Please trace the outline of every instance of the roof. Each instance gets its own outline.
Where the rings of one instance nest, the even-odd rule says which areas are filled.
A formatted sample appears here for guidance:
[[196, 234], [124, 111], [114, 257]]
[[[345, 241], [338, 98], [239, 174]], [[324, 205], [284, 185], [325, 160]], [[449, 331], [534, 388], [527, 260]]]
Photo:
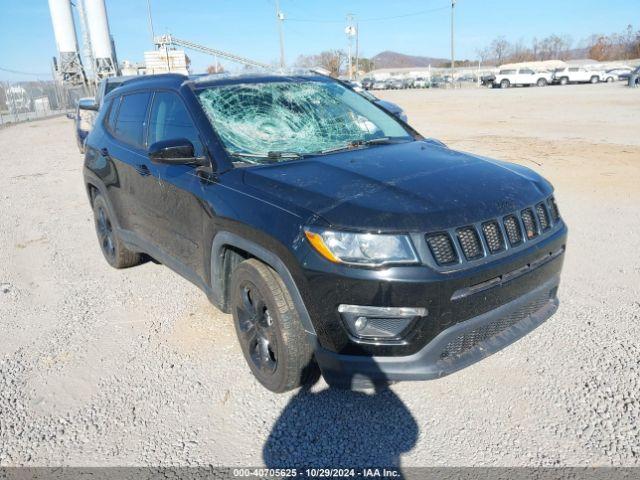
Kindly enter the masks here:
[[325, 75], [320, 74], [311, 70], [301, 69], [282, 69], [275, 71], [262, 70], [239, 73], [225, 73], [193, 76], [189, 78], [193, 84], [198, 87], [202, 87], [214, 85], [219, 85], [243, 83], [257, 83], [281, 81], [296, 81], [305, 80], [328, 81], [333, 81], [333, 79]]
[[500, 69], [507, 69], [528, 68], [539, 71], [544, 70], [553, 70], [557, 68], [561, 68], [566, 67], [566, 63], [561, 60], [547, 60], [545, 61], [531, 61], [503, 64], [498, 67]]

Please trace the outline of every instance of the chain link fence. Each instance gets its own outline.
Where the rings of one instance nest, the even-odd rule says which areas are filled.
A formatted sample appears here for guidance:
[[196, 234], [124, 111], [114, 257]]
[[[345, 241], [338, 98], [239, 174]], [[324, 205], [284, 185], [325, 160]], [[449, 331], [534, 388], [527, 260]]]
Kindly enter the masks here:
[[77, 103], [80, 98], [92, 95], [84, 86], [66, 86], [53, 81], [25, 81], [23, 82], [0, 82], [0, 127], [15, 123], [29, 121], [63, 114], [75, 110]]

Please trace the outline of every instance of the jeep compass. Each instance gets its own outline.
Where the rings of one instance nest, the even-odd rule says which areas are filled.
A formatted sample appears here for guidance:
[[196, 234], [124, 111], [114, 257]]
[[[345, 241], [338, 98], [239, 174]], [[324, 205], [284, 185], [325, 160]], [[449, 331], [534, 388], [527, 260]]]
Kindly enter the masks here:
[[86, 141], [84, 180], [93, 211], [99, 244], [106, 261], [115, 268], [132, 267], [150, 258], [163, 264], [198, 286], [220, 310], [232, 314], [241, 349], [252, 373], [262, 385], [276, 393], [294, 389], [320, 371], [329, 384], [350, 387], [398, 381], [432, 379], [455, 372], [515, 342], [549, 318], [558, 308], [557, 294], [567, 235], [550, 183], [528, 168], [450, 149], [441, 142], [424, 137], [402, 121], [340, 82], [312, 73], [188, 76], [171, 74], [130, 79], [104, 97], [94, 126]]

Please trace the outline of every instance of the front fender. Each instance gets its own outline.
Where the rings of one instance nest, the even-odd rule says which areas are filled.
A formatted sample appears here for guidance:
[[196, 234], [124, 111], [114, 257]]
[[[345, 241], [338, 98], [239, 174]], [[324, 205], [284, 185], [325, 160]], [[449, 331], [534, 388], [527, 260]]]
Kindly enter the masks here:
[[309, 314], [291, 271], [280, 256], [264, 246], [237, 234], [227, 231], [221, 231], [216, 234], [212, 242], [211, 255], [211, 286], [212, 300], [225, 312], [227, 308], [225, 297], [223, 277], [223, 271], [224, 251], [226, 247], [234, 247], [248, 253], [271, 267], [280, 275], [292, 298], [306, 332], [314, 337], [316, 333]]

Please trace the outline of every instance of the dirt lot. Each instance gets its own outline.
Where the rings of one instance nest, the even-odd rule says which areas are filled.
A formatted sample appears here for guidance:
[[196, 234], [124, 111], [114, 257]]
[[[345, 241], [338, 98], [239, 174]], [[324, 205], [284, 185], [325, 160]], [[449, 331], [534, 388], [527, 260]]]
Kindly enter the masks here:
[[62, 117], [0, 129], [0, 465], [194, 465], [344, 465], [348, 464], [457, 465], [640, 465], [640, 257], [640, 91], [617, 85], [575, 86], [501, 90], [421, 91], [384, 92], [380, 95], [405, 107], [412, 125], [425, 135], [438, 138], [455, 148], [517, 162], [538, 170], [555, 184], [560, 209], [571, 229], [558, 314], [526, 338], [480, 363], [444, 379], [422, 383], [403, 383], [377, 394], [332, 391], [322, 381], [311, 389], [284, 395], [272, 395], [253, 381], [236, 342], [230, 317], [216, 311], [199, 290], [165, 268], [151, 263], [125, 271], [112, 270], [101, 257], [82, 183], [80, 154], [76, 150], [71, 122]]

